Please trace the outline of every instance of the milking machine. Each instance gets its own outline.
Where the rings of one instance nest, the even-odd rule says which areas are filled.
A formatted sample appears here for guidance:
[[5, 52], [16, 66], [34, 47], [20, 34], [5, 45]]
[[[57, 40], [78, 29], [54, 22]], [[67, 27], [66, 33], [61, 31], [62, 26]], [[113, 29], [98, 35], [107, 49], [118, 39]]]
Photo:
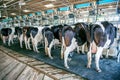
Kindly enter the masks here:
[[54, 9], [53, 18], [53, 25], [59, 25], [60, 24], [60, 20], [59, 11], [56, 9]]
[[42, 25], [41, 22], [42, 21], [41, 14], [40, 12], [35, 12], [35, 17], [34, 15], [33, 21], [35, 24], [33, 25], [38, 26]]
[[68, 24], [71, 25], [75, 23], [75, 16], [74, 12], [75, 14], [74, 7], [73, 5], [68, 6], [70, 7], [69, 14], [67, 16]]

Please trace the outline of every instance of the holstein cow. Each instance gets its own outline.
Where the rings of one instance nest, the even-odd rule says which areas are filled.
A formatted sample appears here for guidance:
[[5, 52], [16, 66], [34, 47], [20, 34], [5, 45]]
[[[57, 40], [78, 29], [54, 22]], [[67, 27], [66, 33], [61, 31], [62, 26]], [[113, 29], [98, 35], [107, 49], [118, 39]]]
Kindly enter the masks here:
[[23, 48], [22, 42], [24, 41], [23, 38], [23, 32], [21, 27], [15, 27], [15, 32], [17, 33], [15, 33], [17, 36], [20, 43], [20, 47]]
[[51, 29], [54, 35], [54, 45], [53, 43], [54, 47], [55, 49], [55, 45], [60, 45], [61, 47], [62, 39], [62, 33], [63, 25], [58, 25], [56, 26], [52, 26]]
[[95, 56], [96, 70], [99, 72], [101, 72], [101, 69], [99, 67], [99, 60], [103, 50], [103, 48], [107, 48], [111, 46], [114, 41], [115, 35], [116, 34], [115, 27], [110, 23], [106, 21], [102, 21], [104, 22], [97, 22], [94, 24], [93, 25], [91, 28], [90, 37], [91, 35], [90, 44], [89, 50], [87, 54], [88, 62], [87, 67], [90, 68], [92, 59], [91, 57], [92, 53], [96, 53]]
[[42, 41], [43, 37], [42, 31], [44, 27], [38, 26], [40, 27], [34, 27], [32, 28], [30, 33], [32, 42], [33, 50], [38, 53], [39, 53], [38, 48], [38, 43]]
[[45, 27], [43, 30], [44, 39], [45, 43], [45, 51], [46, 55], [48, 55], [50, 59], [54, 59], [53, 58], [51, 55], [51, 49], [54, 44], [54, 35], [50, 27]]
[[20, 40], [21, 44], [20, 42], [21, 45], [23, 40], [25, 42], [25, 46], [27, 50], [28, 49], [31, 50], [30, 43], [30, 39], [31, 39], [30, 35], [31, 31], [33, 28], [34, 27], [23, 27], [22, 31], [23, 29], [23, 39], [21, 35], [21, 42]]
[[66, 68], [70, 68], [69, 67], [67, 63], [68, 56], [70, 52], [71, 52], [76, 48], [79, 46], [83, 45], [86, 41], [87, 43], [86, 33], [85, 28], [87, 28], [87, 25], [84, 23], [78, 23], [74, 25], [76, 26], [75, 27], [73, 30], [73, 28], [69, 26], [65, 26], [62, 31], [62, 44], [61, 53], [61, 57], [62, 59], [64, 55], [64, 65]]
[[11, 42], [13, 45], [13, 40], [14, 36], [15, 28], [11, 27], [9, 28], [3, 28], [1, 29], [1, 33], [2, 39], [4, 44], [6, 44], [6, 39], [8, 39], [8, 45], [11, 46]]
[[44, 29], [45, 34], [44, 32], [44, 34], [45, 38], [44, 36], [45, 40], [44, 38], [45, 42], [45, 47], [46, 55], [48, 55], [52, 60], [53, 58], [51, 55], [51, 49], [53, 46], [53, 45], [57, 44], [61, 44], [62, 40], [62, 33], [63, 25], [58, 25], [56, 26], [49, 26], [45, 28]]
[[[119, 38], [118, 37], [118, 33], [117, 35], [118, 28], [117, 27], [112, 24], [110, 24], [114, 26], [112, 27], [116, 28], [114, 29], [115, 31], [114, 41], [111, 45], [110, 47], [109, 45], [109, 49], [108, 47], [106, 57], [107, 59], [109, 55], [111, 55], [113, 54], [111, 52], [113, 52], [114, 55], [112, 56], [115, 56], [116, 55], [118, 51], [117, 48], [119, 46], [117, 46]], [[113, 50], [111, 51], [109, 50]], [[110, 54], [110, 53], [111, 53], [111, 54]]]

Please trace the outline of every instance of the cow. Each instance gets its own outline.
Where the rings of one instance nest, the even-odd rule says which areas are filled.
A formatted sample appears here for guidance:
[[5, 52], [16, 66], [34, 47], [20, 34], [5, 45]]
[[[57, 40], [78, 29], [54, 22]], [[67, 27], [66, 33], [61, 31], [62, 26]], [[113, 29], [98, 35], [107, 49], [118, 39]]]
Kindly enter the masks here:
[[6, 44], [6, 39], [8, 39], [8, 46], [11, 46], [11, 42], [13, 45], [13, 41], [15, 30], [15, 28], [11, 27], [9, 28], [3, 28], [1, 29], [1, 33], [2, 39], [4, 44]]
[[[108, 58], [110, 51], [111, 48], [114, 52], [113, 52], [116, 55], [118, 51], [117, 49], [119, 43], [119, 33], [116, 32], [118, 31], [118, 28], [112, 24], [111, 25], [113, 25], [115, 31], [114, 42], [111, 44], [111, 46], [109, 46], [109, 48], [107, 50], [106, 58]], [[112, 52], [112, 51], [111, 52]]]
[[22, 41], [23, 43], [23, 32], [21, 27], [15, 27], [15, 34], [17, 35], [20, 45], [21, 48], [23, 48]]
[[97, 53], [95, 54], [95, 58], [96, 70], [99, 72], [101, 72], [101, 70], [99, 66], [99, 60], [101, 55], [104, 48], [109, 48], [112, 44], [114, 41], [115, 35], [116, 33], [115, 28], [112, 24], [112, 23], [107, 22], [109, 21], [104, 21], [102, 22], [97, 22], [94, 24], [93, 25], [91, 28], [90, 33], [90, 37], [89, 41], [90, 43], [89, 49], [87, 55], [88, 63], [87, 64], [87, 68], [90, 68], [92, 59], [91, 57], [92, 53]]
[[[88, 29], [86, 28], [88, 28], [88, 24], [82, 22], [80, 23], [76, 23], [74, 28], [73, 29], [75, 30], [77, 42], [78, 42], [77, 53], [79, 53], [79, 46], [83, 49], [81, 50], [83, 55], [85, 52], [84, 53], [85, 46], [87, 43], [87, 33]], [[81, 40], [80, 41], [80, 39], [81, 39]]]
[[31, 50], [30, 43], [31, 38], [30, 34], [32, 29], [34, 28], [32, 27], [28, 27], [26, 26], [22, 28], [22, 32], [23, 32], [21, 36], [21, 42], [20, 40], [21, 44], [20, 42], [21, 45], [24, 40], [25, 43], [26, 50], [27, 49]]
[[86, 29], [88, 25], [84, 23], [76, 23], [75, 26], [75, 28], [73, 28], [70, 26], [64, 26], [63, 30], [62, 31], [62, 40], [61, 55], [62, 60], [64, 55], [64, 65], [66, 68], [70, 68], [69, 67], [67, 63], [68, 56], [70, 53], [71, 52], [76, 48], [79, 46], [81, 46], [85, 43], [87, 42]]
[[[61, 47], [62, 41], [62, 30], [64, 26], [65, 25], [58, 25], [56, 26], [52, 26], [51, 29], [53, 33], [54, 37], [54, 44], [53, 45], [59, 44]], [[61, 57], [61, 59], [62, 59], [62, 58]]]
[[44, 27], [38, 26], [40, 27], [33, 27], [31, 30], [30, 34], [32, 43], [33, 49], [35, 52], [39, 53], [38, 48], [38, 43], [42, 41], [43, 40], [43, 36], [42, 31]]
[[54, 35], [51, 29], [51, 26], [46, 26], [43, 30], [44, 39], [45, 43], [45, 54], [49, 56], [50, 59], [54, 59], [53, 58], [51, 55], [51, 48], [53, 47], [54, 43]]
[[63, 43], [62, 42], [62, 33], [63, 25], [59, 25], [55, 26], [46, 26], [44, 29], [44, 33], [45, 47], [46, 55], [48, 55], [52, 60], [53, 58], [51, 55], [51, 49], [54, 45], [59, 44]]

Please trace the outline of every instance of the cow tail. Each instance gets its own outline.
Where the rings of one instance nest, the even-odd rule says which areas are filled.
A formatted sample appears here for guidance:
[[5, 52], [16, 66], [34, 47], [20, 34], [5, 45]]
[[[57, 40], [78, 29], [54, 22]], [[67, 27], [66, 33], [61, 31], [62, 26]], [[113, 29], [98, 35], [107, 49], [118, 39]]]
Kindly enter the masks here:
[[45, 30], [43, 28], [42, 33], [44, 44], [45, 47]]
[[91, 38], [90, 36], [90, 42], [92, 42], [94, 38], [94, 27], [96, 26], [91, 26], [90, 29], [90, 34]]
[[32, 33], [30, 33], [30, 37], [33, 43], [33, 38]]
[[43, 39], [45, 42], [45, 29], [43, 32]]

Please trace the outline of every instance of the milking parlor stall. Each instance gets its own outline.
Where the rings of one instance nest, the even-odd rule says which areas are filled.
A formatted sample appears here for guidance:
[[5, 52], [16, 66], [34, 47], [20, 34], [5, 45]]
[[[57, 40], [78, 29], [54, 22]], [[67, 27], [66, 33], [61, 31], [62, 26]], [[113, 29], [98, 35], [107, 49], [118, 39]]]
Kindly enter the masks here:
[[120, 0], [0, 0], [0, 80], [120, 80]]

